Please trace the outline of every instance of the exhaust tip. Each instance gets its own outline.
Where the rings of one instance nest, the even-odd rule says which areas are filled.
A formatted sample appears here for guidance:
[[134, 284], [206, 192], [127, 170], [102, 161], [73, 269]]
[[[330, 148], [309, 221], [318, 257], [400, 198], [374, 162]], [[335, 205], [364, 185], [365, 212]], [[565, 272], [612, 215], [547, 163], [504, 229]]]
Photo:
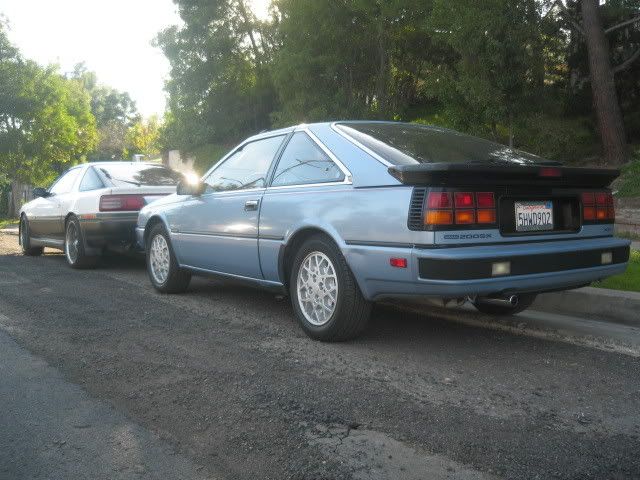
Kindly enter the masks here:
[[518, 305], [519, 299], [517, 295], [511, 295], [508, 299], [509, 303], [514, 307]]

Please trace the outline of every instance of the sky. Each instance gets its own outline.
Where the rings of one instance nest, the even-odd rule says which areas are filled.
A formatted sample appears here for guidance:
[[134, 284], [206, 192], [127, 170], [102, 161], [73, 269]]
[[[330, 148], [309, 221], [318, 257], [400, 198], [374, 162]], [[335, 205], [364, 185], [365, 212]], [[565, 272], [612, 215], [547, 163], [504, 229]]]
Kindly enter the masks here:
[[[169, 72], [169, 65], [161, 51], [150, 44], [157, 33], [168, 26], [181, 23], [173, 0], [0, 0], [0, 13], [9, 20], [9, 37], [25, 56], [42, 64], [58, 64], [62, 73], [71, 71], [77, 63], [84, 62], [89, 70], [96, 72], [99, 82], [130, 94], [136, 102], [139, 111], [145, 116], [163, 113], [165, 108], [164, 84]], [[257, 16], [266, 16], [269, 0], [248, 0]]]

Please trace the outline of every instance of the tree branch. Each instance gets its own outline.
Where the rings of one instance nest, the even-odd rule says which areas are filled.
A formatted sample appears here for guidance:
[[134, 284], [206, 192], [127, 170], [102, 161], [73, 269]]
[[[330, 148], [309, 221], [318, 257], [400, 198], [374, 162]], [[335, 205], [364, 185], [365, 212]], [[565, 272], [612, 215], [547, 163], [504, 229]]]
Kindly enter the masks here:
[[638, 48], [629, 58], [619, 65], [613, 68], [613, 73], [614, 75], [621, 71], [625, 70], [627, 68], [640, 57], [640, 48]]
[[618, 29], [630, 24], [634, 24], [635, 23], [640, 22], [640, 16], [638, 16], [633, 18], [617, 24], [613, 26], [608, 28], [605, 30], [605, 34], [607, 34]]
[[559, 6], [559, 7], [565, 15], [567, 21], [584, 37], [585, 33], [582, 27], [573, 17], [570, 12], [561, 0], [556, 0], [551, 8], [555, 6]]

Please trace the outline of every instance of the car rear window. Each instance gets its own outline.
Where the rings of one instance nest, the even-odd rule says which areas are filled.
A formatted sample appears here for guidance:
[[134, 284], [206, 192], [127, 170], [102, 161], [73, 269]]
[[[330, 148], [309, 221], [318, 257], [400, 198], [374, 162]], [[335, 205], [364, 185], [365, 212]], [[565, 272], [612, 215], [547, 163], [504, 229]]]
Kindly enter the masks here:
[[112, 162], [114, 163], [100, 165], [100, 170], [116, 185], [121, 186], [133, 184], [143, 186], [171, 186], [176, 185], [183, 178], [181, 174], [162, 165], [128, 163], [124, 163]]
[[534, 164], [558, 164], [530, 154], [500, 144], [443, 128], [416, 124], [375, 122], [337, 123], [337, 128], [390, 163], [396, 165], [410, 165], [426, 163], [473, 163], [490, 164], [503, 163], [529, 165]]

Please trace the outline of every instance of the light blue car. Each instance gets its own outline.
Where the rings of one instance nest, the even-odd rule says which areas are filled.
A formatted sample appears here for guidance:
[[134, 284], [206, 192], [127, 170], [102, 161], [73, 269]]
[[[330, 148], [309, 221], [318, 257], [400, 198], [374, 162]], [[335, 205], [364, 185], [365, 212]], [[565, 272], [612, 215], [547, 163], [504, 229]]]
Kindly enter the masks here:
[[300, 326], [313, 338], [328, 341], [346, 340], [357, 336], [366, 326], [373, 301], [390, 298], [415, 297], [472, 302], [482, 313], [515, 314], [529, 307], [538, 293], [575, 288], [624, 271], [629, 257], [629, 241], [613, 237], [615, 214], [609, 184], [620, 174], [617, 170], [570, 168], [494, 143], [441, 128], [402, 123], [362, 121], [309, 124], [263, 133], [247, 139], [211, 168], [199, 182], [179, 184], [178, 192], [142, 208], [136, 229], [138, 242], [145, 248], [149, 278], [156, 289], [167, 294], [186, 290], [192, 274], [220, 276], [243, 280], [290, 295]]

